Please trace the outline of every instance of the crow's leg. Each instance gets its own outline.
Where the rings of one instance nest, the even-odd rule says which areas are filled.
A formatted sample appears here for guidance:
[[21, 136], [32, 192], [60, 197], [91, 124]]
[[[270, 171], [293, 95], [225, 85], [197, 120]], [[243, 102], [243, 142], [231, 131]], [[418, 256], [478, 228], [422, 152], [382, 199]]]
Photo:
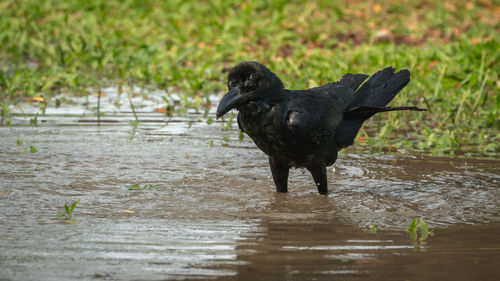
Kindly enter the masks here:
[[273, 177], [276, 187], [276, 191], [279, 192], [287, 192], [287, 184], [289, 173], [289, 168], [290, 168], [287, 162], [283, 160], [276, 157], [269, 157], [269, 161]]
[[325, 196], [328, 192], [327, 179], [326, 165], [325, 162], [321, 159], [315, 156], [309, 156], [306, 164], [306, 168], [309, 170], [312, 175], [316, 185], [320, 194], [324, 194]]

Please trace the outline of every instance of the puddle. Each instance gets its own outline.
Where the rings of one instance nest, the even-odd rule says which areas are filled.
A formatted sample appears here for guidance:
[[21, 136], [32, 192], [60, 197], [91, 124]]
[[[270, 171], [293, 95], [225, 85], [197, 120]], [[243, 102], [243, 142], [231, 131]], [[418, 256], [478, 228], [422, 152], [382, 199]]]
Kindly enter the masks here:
[[[312, 280], [418, 280], [497, 280], [500, 273], [500, 214], [499, 203], [500, 161], [412, 156], [343, 154], [329, 172], [330, 195], [326, 197], [318, 195], [310, 175], [299, 170], [291, 171], [288, 194], [275, 194], [266, 156], [247, 138], [240, 142], [236, 131], [222, 131], [220, 122], [207, 125], [205, 114], [191, 111], [184, 117], [169, 118], [155, 110], [163, 106], [161, 97], [150, 94], [146, 100], [141, 96], [134, 98], [140, 122], [136, 128], [130, 125], [134, 118], [125, 95], [118, 96], [110, 87], [102, 101], [103, 122], [98, 127], [94, 112], [96, 97], [75, 99], [73, 103], [56, 108], [48, 107], [45, 115], [38, 115], [38, 127], [27, 126], [38, 110], [37, 105], [13, 108], [12, 127], [0, 127], [0, 280], [190, 280], [194, 279], [245, 280]], [[411, 241], [405, 231], [414, 217], [424, 219], [435, 234], [424, 241]], [[54, 215], [64, 211], [64, 204], [81, 200], [74, 212], [75, 224], [68, 224]], [[144, 190], [128, 190], [131, 184], [148, 185]], [[29, 153], [29, 145], [38, 148], [36, 153]], [[375, 234], [368, 231], [372, 225], [378, 226]], [[206, 112], [212, 117], [215, 107]]]

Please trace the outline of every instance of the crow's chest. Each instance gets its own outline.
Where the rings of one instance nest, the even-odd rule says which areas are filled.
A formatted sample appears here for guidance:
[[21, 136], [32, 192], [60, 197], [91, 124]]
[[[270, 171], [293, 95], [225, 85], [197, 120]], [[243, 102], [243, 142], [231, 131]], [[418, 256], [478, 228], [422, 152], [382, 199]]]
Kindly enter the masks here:
[[241, 110], [238, 116], [238, 122], [240, 129], [248, 135], [254, 141], [256, 145], [268, 155], [272, 155], [277, 150], [282, 138], [282, 131], [280, 128], [278, 114], [274, 108], [270, 107], [265, 110], [256, 111], [246, 110]]

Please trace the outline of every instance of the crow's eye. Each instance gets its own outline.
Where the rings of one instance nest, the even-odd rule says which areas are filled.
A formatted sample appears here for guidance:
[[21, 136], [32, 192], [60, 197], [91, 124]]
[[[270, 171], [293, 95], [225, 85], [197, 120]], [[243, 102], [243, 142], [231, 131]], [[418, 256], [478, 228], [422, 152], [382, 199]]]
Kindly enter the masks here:
[[250, 89], [255, 87], [255, 83], [254, 82], [250, 80], [246, 80], [243, 85], [244, 87], [245, 88]]

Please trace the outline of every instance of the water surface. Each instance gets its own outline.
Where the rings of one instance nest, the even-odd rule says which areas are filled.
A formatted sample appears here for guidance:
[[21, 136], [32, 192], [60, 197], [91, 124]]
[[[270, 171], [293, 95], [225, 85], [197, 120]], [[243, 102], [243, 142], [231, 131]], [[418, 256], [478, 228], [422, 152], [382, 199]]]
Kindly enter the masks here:
[[[155, 112], [162, 100], [153, 95], [147, 99], [135, 97], [140, 122], [137, 127], [129, 125], [134, 118], [125, 98], [114, 95], [113, 89], [109, 89], [103, 103], [103, 123], [98, 127], [94, 114], [95, 96], [57, 109], [49, 106], [45, 115], [38, 116], [38, 127], [27, 126], [39, 107], [26, 105], [15, 109], [11, 127], [0, 127], [0, 280], [189, 280], [193, 279], [250, 280], [498, 280], [500, 273], [500, 218], [499, 199], [500, 161], [489, 160], [441, 158], [413, 155], [397, 155], [343, 154], [329, 170], [329, 197], [318, 195], [310, 175], [301, 170], [291, 171], [288, 194], [275, 194], [266, 156], [247, 138], [240, 141], [236, 129], [222, 132], [220, 121], [208, 125], [203, 114], [191, 111], [183, 118], [170, 118]], [[405, 230], [413, 218], [422, 218], [435, 233], [423, 241], [410, 239]], [[71, 222], [54, 215], [64, 211], [64, 204], [80, 200]], [[146, 188], [141, 190], [128, 190], [133, 183]], [[29, 153], [29, 145], [38, 148], [36, 153]], [[375, 234], [368, 230], [374, 225], [378, 226]], [[213, 117], [213, 107], [207, 114]]]

